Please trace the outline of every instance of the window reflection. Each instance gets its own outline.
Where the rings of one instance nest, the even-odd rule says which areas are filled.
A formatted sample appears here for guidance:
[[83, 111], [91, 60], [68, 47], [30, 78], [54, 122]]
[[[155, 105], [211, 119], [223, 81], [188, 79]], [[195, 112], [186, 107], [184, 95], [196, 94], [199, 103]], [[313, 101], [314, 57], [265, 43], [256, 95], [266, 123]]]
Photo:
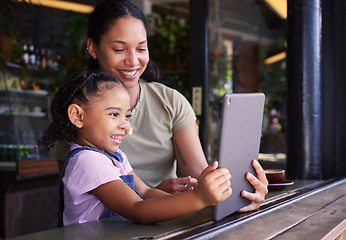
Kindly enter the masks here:
[[[208, 160], [212, 163], [217, 157], [218, 136], [221, 104], [221, 97], [228, 92], [244, 93], [249, 92], [265, 92], [266, 98], [263, 125], [263, 132], [259, 159], [264, 169], [275, 168], [285, 168], [286, 164], [286, 63], [285, 53], [286, 33], [286, 20], [278, 16], [264, 1], [248, 0], [210, 0], [208, 17], [209, 33], [209, 104], [208, 121], [209, 133]], [[281, 58], [270, 63], [266, 63], [266, 59], [281, 52]]]

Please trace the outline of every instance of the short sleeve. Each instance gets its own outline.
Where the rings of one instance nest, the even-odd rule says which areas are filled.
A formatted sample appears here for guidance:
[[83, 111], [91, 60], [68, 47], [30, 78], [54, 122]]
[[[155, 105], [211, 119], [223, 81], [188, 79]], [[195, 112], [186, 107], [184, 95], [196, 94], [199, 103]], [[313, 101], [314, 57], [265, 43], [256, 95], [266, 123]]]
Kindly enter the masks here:
[[175, 90], [173, 90], [172, 106], [174, 106], [172, 108], [174, 112], [173, 126], [172, 130], [174, 134], [175, 133], [191, 124], [192, 122], [196, 121], [196, 116], [193, 109], [190, 104], [187, 100], [182, 94]]
[[[75, 205], [84, 200], [79, 198], [84, 194], [89, 192], [103, 184], [116, 180], [121, 180], [120, 176], [123, 175], [122, 170], [120, 167], [114, 165], [114, 163], [106, 156], [97, 152], [87, 150], [83, 150], [78, 153], [72, 158], [70, 160], [66, 167], [65, 174], [63, 178], [63, 182], [72, 199]], [[124, 161], [128, 162], [126, 156], [125, 157]]]

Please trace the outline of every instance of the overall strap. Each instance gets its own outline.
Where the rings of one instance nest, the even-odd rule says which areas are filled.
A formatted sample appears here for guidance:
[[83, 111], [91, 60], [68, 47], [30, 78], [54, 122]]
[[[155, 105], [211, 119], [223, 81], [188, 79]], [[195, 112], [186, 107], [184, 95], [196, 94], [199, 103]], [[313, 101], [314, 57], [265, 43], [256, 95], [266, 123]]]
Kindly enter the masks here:
[[67, 166], [69, 160], [76, 154], [82, 150], [90, 150], [98, 152], [103, 154], [106, 156], [113, 162], [113, 160], [110, 156], [114, 157], [115, 159], [121, 163], [123, 160], [122, 155], [118, 152], [113, 153], [107, 152], [105, 153], [97, 149], [88, 146], [84, 146], [82, 147], [73, 149], [67, 156], [63, 165], [59, 179], [59, 204], [58, 217], [58, 221], [57, 226], [62, 228], [63, 224], [63, 217], [64, 205], [64, 201], [63, 186], [62, 179], [64, 175], [66, 166]]

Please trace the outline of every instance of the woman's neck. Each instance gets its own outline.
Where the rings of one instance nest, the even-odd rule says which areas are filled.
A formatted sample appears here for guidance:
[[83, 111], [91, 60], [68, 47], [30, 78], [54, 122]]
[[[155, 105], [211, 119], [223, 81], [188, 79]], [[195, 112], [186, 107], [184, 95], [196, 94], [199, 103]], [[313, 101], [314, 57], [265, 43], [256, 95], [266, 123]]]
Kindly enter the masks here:
[[136, 106], [140, 96], [140, 85], [138, 82], [136, 85], [132, 87], [127, 89], [129, 93], [130, 97], [130, 106], [132, 110], [135, 106]]

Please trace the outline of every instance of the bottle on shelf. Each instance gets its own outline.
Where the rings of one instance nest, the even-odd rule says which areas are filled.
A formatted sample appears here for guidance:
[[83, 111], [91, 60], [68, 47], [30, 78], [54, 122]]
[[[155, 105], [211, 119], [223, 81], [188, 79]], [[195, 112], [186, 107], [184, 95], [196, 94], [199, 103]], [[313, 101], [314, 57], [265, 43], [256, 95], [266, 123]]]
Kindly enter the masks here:
[[29, 55], [28, 48], [26, 43], [24, 43], [23, 46], [23, 52], [22, 59], [22, 63], [25, 65], [29, 64]]
[[35, 65], [39, 68], [41, 67], [41, 57], [40, 50], [41, 49], [37, 48], [35, 50], [35, 59], [36, 57], [35, 61]]
[[34, 66], [36, 63], [36, 57], [34, 49], [34, 45], [32, 43], [29, 48], [29, 64]]
[[53, 54], [51, 49], [48, 49], [47, 52], [46, 60], [47, 62], [47, 67], [50, 69], [52, 69], [53, 62], [53, 58], [52, 54]]
[[46, 69], [47, 67], [47, 58], [45, 52], [45, 48], [43, 47], [42, 46], [40, 50], [41, 60], [41, 67], [42, 69]]

